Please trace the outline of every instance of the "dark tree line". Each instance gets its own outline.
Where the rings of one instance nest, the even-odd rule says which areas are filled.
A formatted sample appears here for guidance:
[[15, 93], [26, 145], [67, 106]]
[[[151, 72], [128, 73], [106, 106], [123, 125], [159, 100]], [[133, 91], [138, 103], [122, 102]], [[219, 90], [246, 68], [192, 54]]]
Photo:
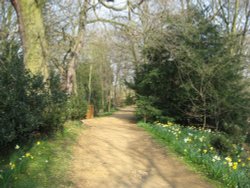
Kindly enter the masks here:
[[226, 132], [230, 134], [243, 135], [249, 130], [250, 105], [249, 80], [244, 74], [246, 70], [246, 57], [241, 53], [243, 46], [241, 46], [237, 35], [229, 35], [224, 33], [222, 28], [214, 23], [206, 16], [205, 12], [194, 8], [189, 10], [185, 13], [186, 17], [182, 14], [178, 14], [170, 17], [167, 15], [162, 27], [157, 34], [153, 34], [143, 52], [149, 63], [141, 65], [135, 76], [135, 81], [132, 87], [137, 92], [139, 106], [138, 111], [139, 116], [143, 117], [150, 121], [158, 119], [164, 119], [165, 116], [172, 117], [178, 122], [185, 125], [195, 124], [197, 126], [204, 128], [209, 128]]

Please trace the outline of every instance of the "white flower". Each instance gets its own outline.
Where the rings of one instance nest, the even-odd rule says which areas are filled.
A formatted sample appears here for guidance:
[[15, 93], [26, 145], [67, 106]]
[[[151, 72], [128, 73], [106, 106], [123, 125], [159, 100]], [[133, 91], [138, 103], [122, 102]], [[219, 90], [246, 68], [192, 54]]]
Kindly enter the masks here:
[[199, 138], [200, 142], [203, 142], [205, 137], [203, 136]]
[[20, 147], [21, 146], [17, 145], [16, 144], [15, 149], [19, 149]]
[[192, 139], [188, 137], [189, 138], [185, 138], [184, 141], [185, 143], [193, 141], [192, 140]]
[[222, 160], [221, 159], [219, 156], [215, 155], [212, 160], [213, 162], [218, 161]]

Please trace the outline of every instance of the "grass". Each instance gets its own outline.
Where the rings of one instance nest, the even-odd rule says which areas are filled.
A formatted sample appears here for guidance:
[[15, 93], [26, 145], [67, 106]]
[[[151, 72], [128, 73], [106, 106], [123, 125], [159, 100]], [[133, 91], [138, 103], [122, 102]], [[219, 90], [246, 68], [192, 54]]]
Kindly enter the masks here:
[[222, 153], [217, 150], [212, 146], [210, 142], [213, 137], [218, 134], [209, 130], [199, 130], [193, 127], [183, 127], [170, 122], [166, 123], [168, 124], [154, 123], [155, 124], [139, 123], [138, 125], [143, 128], [147, 131], [151, 133], [154, 137], [166, 146], [172, 151], [182, 157], [185, 161], [193, 166], [197, 170], [201, 172], [209, 178], [217, 181], [221, 182], [223, 187], [231, 187], [250, 188], [250, 162], [249, 153], [245, 152], [242, 148], [235, 145], [231, 145], [230, 152], [226, 153]]
[[68, 168], [69, 168], [72, 155], [72, 145], [74, 145], [78, 136], [83, 127], [82, 123], [78, 121], [67, 121], [64, 126], [64, 130], [55, 134], [53, 138], [49, 138], [42, 140], [38, 140], [29, 146], [22, 146], [17, 144], [15, 150], [12, 154], [1, 161], [0, 166], [0, 188], [15, 187], [19, 188], [60, 187], [70, 187], [72, 183], [67, 174]]

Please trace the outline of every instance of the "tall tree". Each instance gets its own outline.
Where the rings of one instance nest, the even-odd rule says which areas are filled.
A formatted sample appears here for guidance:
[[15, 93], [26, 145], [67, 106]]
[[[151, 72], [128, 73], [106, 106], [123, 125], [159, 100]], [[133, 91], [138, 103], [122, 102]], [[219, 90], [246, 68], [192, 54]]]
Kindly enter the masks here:
[[15, 8], [18, 19], [19, 25], [19, 29], [23, 45], [24, 57], [24, 61], [26, 68], [34, 74], [41, 74], [46, 77], [48, 77], [48, 68], [46, 62], [46, 42], [44, 26], [42, 12], [42, 6], [44, 5], [44, 1], [28, 0], [10, 0], [14, 8]]

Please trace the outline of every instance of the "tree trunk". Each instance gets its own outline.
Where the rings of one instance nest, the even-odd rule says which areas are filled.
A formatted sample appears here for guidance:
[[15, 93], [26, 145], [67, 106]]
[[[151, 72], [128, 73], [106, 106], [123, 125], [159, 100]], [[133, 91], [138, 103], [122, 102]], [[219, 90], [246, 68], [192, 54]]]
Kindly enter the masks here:
[[71, 52], [71, 59], [68, 65], [67, 77], [67, 81], [66, 85], [67, 89], [67, 93], [71, 95], [72, 93], [77, 94], [77, 88], [76, 69], [77, 60], [80, 50], [82, 49], [85, 32], [87, 17], [88, 4], [88, 0], [85, 0], [79, 16], [79, 26], [77, 38], [75, 42], [75, 44]]
[[48, 76], [48, 67], [46, 63], [46, 54], [47, 44], [45, 36], [45, 32], [41, 7], [41, 4], [38, 4], [36, 0], [10, 0], [16, 12], [19, 24], [19, 30], [23, 46], [24, 54], [24, 63], [26, 68], [32, 73], [36, 75], [41, 73], [46, 79]]
[[237, 19], [239, 12], [239, 0], [235, 0], [235, 5], [233, 19], [232, 26], [231, 30], [232, 34], [236, 34], [237, 30], [236, 25]]
[[88, 85], [88, 91], [89, 89], [88, 93], [89, 91], [88, 96], [88, 103], [90, 106], [91, 102], [92, 88], [92, 64], [90, 64], [89, 76]]
[[206, 129], [207, 120], [207, 116], [206, 109], [207, 108], [206, 103], [206, 99], [204, 96], [203, 103], [203, 129]]
[[109, 92], [108, 101], [108, 112], [111, 112], [111, 92]]
[[76, 59], [75, 58], [71, 59], [71, 60], [68, 66], [66, 82], [66, 86], [67, 92], [68, 94], [72, 94], [73, 93], [77, 95], [77, 86], [76, 73], [75, 69], [77, 68], [75, 68], [76, 64], [75, 63]]
[[101, 81], [101, 101], [102, 111], [105, 111], [105, 99], [104, 95], [105, 95], [104, 89], [104, 85], [102, 79]]

